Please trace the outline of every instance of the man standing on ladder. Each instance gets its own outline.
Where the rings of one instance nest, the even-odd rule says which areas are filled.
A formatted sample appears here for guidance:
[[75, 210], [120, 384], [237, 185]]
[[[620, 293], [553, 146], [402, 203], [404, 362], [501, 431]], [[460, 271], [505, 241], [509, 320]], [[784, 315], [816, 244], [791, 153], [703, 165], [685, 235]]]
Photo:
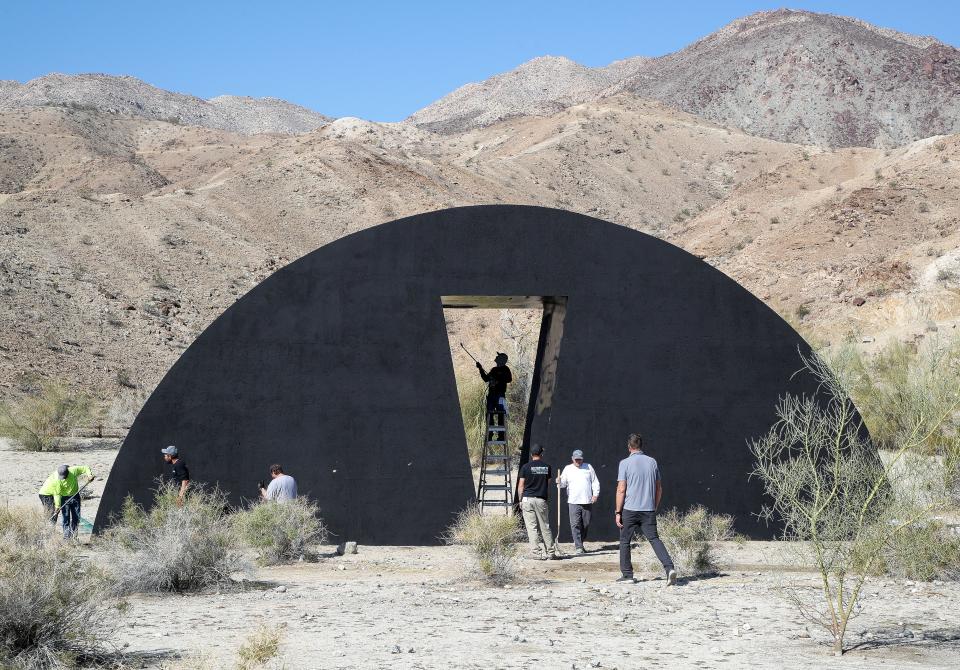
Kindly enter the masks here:
[[503, 425], [506, 413], [506, 404], [505, 397], [508, 384], [512, 382], [512, 374], [510, 368], [506, 365], [508, 358], [505, 353], [498, 352], [495, 358], [495, 366], [487, 373], [480, 362], [475, 362], [481, 377], [488, 385], [486, 412], [493, 425]]

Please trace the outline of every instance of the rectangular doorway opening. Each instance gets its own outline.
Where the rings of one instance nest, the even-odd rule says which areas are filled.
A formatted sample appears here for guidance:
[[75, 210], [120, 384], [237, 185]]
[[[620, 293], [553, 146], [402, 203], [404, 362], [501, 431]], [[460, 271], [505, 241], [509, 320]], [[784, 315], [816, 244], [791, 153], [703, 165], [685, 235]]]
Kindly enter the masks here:
[[[516, 471], [527, 460], [531, 443], [539, 425], [548, 427], [567, 302], [566, 296], [496, 296], [448, 295], [441, 298], [468, 452], [478, 501], [483, 509], [512, 510], [516, 486]], [[502, 389], [503, 371], [493, 372], [498, 354], [506, 354], [511, 381]], [[502, 415], [500, 404], [490, 399], [492, 389], [494, 397], [505, 389]]]

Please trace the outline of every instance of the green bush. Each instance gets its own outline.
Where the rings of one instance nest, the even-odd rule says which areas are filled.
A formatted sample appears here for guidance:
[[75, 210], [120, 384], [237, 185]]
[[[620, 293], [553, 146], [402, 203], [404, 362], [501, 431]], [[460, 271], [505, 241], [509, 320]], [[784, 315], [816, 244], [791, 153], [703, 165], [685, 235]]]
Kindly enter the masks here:
[[951, 580], [960, 579], [960, 537], [950, 535], [941, 522], [927, 520], [912, 524], [889, 538], [882, 553], [882, 562], [877, 571], [897, 577], [920, 581], [931, 581], [936, 579]]
[[896, 342], [888, 345], [872, 357], [864, 355], [852, 344], [835, 351], [827, 360], [844, 387], [850, 394], [879, 449], [895, 452], [906, 442], [918, 453], [941, 458], [943, 485], [952, 492], [955, 501], [960, 501], [960, 415], [950, 410], [956, 404], [960, 374], [960, 336], [949, 339], [933, 339], [918, 346]]
[[148, 511], [128, 498], [124, 503], [121, 515], [106, 532], [101, 540], [106, 570], [110, 578], [113, 592], [119, 595], [142, 592], [182, 592], [232, 586], [232, 574], [250, 572], [250, 565], [243, 553], [243, 545], [228, 516], [226, 497], [220, 490], [193, 485], [182, 505], [178, 504], [178, 489], [168, 482], [158, 486], [152, 506]]
[[492, 583], [499, 584], [508, 583], [516, 578], [516, 557], [518, 550], [517, 543], [522, 537], [519, 519], [515, 514], [495, 514], [485, 515], [477, 505], [470, 505], [459, 513], [452, 525], [447, 530], [443, 539], [447, 544], [467, 546], [471, 551], [476, 562], [476, 568], [481, 576]]
[[254, 503], [250, 508], [235, 513], [232, 520], [242, 540], [258, 552], [260, 562], [273, 563], [295, 560], [307, 555], [311, 547], [326, 542], [328, 531], [320, 516], [318, 505], [303, 496], [294, 500], [282, 502], [266, 501]]
[[479, 466], [485, 438], [486, 422], [486, 401], [487, 385], [477, 376], [472, 375], [465, 378], [461, 375], [457, 380], [457, 386], [461, 412], [471, 465], [475, 467]]
[[711, 543], [733, 539], [733, 516], [714, 514], [701, 505], [690, 508], [685, 514], [674, 508], [658, 516], [657, 521], [659, 534], [671, 555], [679, 573], [683, 575], [695, 575], [714, 574], [720, 570]]
[[10, 438], [16, 447], [31, 451], [56, 451], [60, 446], [62, 438], [68, 436], [79, 426], [91, 418], [91, 400], [86, 394], [74, 393], [61, 383], [50, 382], [43, 385], [39, 392], [25, 397], [15, 402], [0, 403], [0, 436]]

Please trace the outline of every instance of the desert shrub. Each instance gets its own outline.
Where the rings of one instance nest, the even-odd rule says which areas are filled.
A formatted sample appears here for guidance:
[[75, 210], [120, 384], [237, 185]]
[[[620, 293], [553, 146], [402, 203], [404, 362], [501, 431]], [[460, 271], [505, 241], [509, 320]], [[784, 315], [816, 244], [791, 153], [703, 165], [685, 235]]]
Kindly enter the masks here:
[[329, 533], [321, 518], [319, 506], [305, 497], [299, 497], [294, 500], [282, 502], [269, 501], [257, 502], [250, 507], [233, 515], [232, 521], [244, 542], [257, 551], [261, 562], [268, 564], [293, 560], [303, 557], [312, 546], [325, 543]]
[[36, 508], [2, 507], [0, 511], [0, 562], [7, 552], [21, 549], [38, 548], [46, 546], [50, 540], [50, 525], [45, 513]]
[[447, 544], [468, 546], [476, 563], [475, 568], [484, 579], [496, 584], [508, 583], [516, 578], [516, 556], [518, 551], [517, 542], [521, 539], [522, 534], [518, 517], [514, 513], [484, 515], [479, 506], [470, 505], [459, 513], [452, 525], [447, 530], [443, 539]]
[[950, 535], [942, 523], [935, 520], [923, 520], [905, 527], [902, 532], [893, 535], [883, 548], [876, 572], [913, 580], [928, 581], [937, 579], [952, 580], [960, 579], [960, 537]]
[[960, 375], [960, 336], [949, 339], [932, 339], [918, 346], [893, 342], [872, 357], [864, 356], [855, 346], [848, 345], [836, 351], [829, 359], [829, 363], [842, 385], [851, 395], [873, 439], [881, 449], [894, 452], [907, 442], [917, 453], [939, 457], [944, 486], [951, 490], [955, 502], [960, 501], [960, 415], [949, 410], [957, 403], [957, 380]]
[[82, 559], [77, 557], [74, 550], [51, 534], [43, 516], [35, 511], [11, 508], [0, 511], [0, 667], [27, 670], [41, 670], [69, 668], [101, 659], [111, 651], [108, 646], [118, 621], [117, 610], [103, 601], [101, 576]]
[[479, 465], [485, 439], [486, 421], [486, 401], [487, 385], [477, 376], [466, 376], [460, 375], [457, 380], [457, 386], [461, 412], [471, 465], [475, 467]]
[[917, 454], [922, 445], [957, 410], [957, 401], [945, 407], [939, 416], [918, 416], [913, 429], [896, 443], [897, 448], [882, 459], [867, 436], [859, 417], [840, 380], [823, 358], [815, 356], [804, 360], [808, 372], [820, 380], [818, 397], [785, 395], [776, 406], [778, 420], [765, 436], [750, 443], [756, 464], [753, 475], [760, 479], [772, 504], [764, 510], [766, 517], [782, 523], [782, 538], [789, 541], [803, 563], [815, 567], [822, 587], [816, 592], [788, 587], [784, 591], [802, 616], [831, 633], [835, 652], [842, 652], [845, 634], [851, 617], [856, 613], [865, 579], [882, 568], [885, 552], [910, 539], [911, 529], [930, 520], [930, 514], [946, 503], [924, 472], [933, 460]]
[[714, 514], [701, 505], [690, 508], [685, 514], [674, 508], [658, 516], [657, 521], [659, 535], [667, 547], [679, 573], [683, 575], [694, 575], [713, 574], [719, 571], [719, 565], [713, 552], [712, 542], [734, 539], [733, 516]]
[[237, 670], [251, 670], [262, 667], [277, 656], [283, 637], [283, 628], [273, 626], [265, 626], [258, 629], [245, 640], [238, 649], [236, 665]]
[[39, 391], [14, 402], [0, 403], [0, 436], [10, 438], [16, 447], [32, 451], [53, 451], [58, 449], [62, 438], [68, 436], [91, 416], [91, 402], [89, 397], [84, 394], [71, 392], [65, 385], [55, 382], [49, 382], [42, 385]]
[[232, 574], [250, 571], [250, 565], [244, 555], [242, 543], [228, 517], [226, 498], [220, 490], [193, 485], [182, 505], [178, 504], [178, 489], [169, 482], [158, 486], [152, 506], [147, 511], [128, 497], [124, 502], [120, 516], [107, 531], [101, 541], [106, 569], [110, 577], [112, 590], [119, 595], [141, 592], [192, 591], [233, 585]]

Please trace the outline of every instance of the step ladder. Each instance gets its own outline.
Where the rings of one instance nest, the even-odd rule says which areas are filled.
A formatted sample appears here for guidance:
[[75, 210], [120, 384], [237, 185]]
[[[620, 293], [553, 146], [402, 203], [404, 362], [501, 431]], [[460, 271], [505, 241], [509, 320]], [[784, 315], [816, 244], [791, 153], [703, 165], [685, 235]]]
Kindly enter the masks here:
[[489, 412], [487, 416], [487, 424], [480, 465], [477, 499], [481, 512], [486, 508], [502, 508], [507, 515], [512, 512], [513, 501], [512, 458], [509, 451], [506, 414], [501, 412]]

